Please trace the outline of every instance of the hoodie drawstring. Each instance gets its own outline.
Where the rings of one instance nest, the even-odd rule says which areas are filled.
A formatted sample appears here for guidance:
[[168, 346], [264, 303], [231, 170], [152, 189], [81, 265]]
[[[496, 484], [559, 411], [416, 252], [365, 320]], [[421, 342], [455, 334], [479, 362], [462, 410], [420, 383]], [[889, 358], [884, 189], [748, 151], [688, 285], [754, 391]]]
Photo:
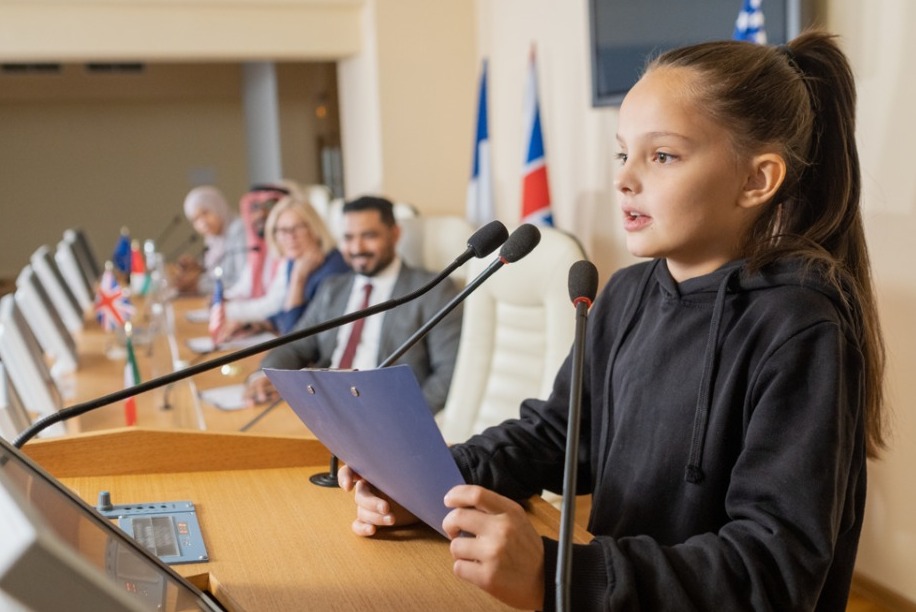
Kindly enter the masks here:
[[704, 361], [701, 382], [697, 400], [689, 459], [685, 471], [685, 481], [695, 484], [701, 483], [705, 476], [701, 466], [709, 417], [712, 401], [711, 389], [718, 364], [718, 339], [728, 286], [732, 278], [740, 269], [736, 269], [725, 276], [719, 286], [714, 304], [712, 316], [704, 354]]
[[[637, 286], [637, 290], [631, 295], [624, 308], [623, 324], [611, 348], [604, 380], [604, 397], [608, 398], [612, 397], [611, 390], [611, 379], [616, 358], [624, 340], [628, 336], [634, 325], [639, 311], [639, 307], [642, 302], [650, 281], [661, 260], [655, 260], [651, 265], [647, 266]], [[597, 482], [601, 482], [606, 465], [609, 438], [610, 416], [606, 409], [602, 413], [601, 434], [599, 440], [599, 457], [603, 458], [599, 463], [596, 470]]]

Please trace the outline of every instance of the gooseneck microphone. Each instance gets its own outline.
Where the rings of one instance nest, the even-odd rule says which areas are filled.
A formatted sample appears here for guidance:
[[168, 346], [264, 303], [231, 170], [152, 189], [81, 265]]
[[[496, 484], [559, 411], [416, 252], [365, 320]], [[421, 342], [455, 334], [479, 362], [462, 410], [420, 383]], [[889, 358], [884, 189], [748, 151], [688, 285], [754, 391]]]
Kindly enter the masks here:
[[570, 586], [572, 539], [575, 511], [580, 423], [584, 360], [588, 311], [597, 293], [598, 275], [596, 267], [590, 261], [582, 260], [571, 265], [568, 278], [569, 296], [576, 309], [576, 322], [571, 364], [571, 376], [564, 469], [564, 476], [556, 576], [556, 609], [561, 612], [570, 610]]
[[178, 246], [174, 248], [167, 254], [166, 259], [168, 262], [173, 260], [196, 243], [201, 238], [196, 232], [191, 234], [182, 242]]
[[421, 339], [471, 293], [505, 264], [516, 262], [532, 251], [538, 244], [540, 240], [540, 232], [536, 227], [530, 224], [522, 224], [508, 238], [503, 245], [497, 258], [448, 303], [410, 337], [377, 367], [386, 367], [392, 364]]
[[[390, 309], [418, 298], [426, 293], [473, 257], [492, 252], [502, 243], [507, 232], [500, 222], [494, 221], [475, 232], [469, 239], [467, 249], [427, 284], [412, 292], [400, 297], [390, 299], [362, 310], [352, 312], [311, 327], [296, 331], [159, 377], [55, 412], [38, 420], [16, 438], [12, 445], [18, 448], [49, 426], [62, 421], [123, 400], [141, 393], [167, 385], [277, 347]], [[497, 229], [502, 226], [502, 233]]]
[[[377, 367], [382, 368], [392, 364], [421, 339], [471, 293], [480, 285], [505, 264], [518, 261], [536, 247], [540, 240], [540, 231], [531, 224], [522, 224], [507, 239], [503, 238], [506, 230], [502, 228], [501, 239], [505, 241], [496, 260], [492, 263], [412, 335]], [[338, 467], [338, 458], [332, 454], [328, 471], [315, 474], [310, 477], [310, 482], [323, 487], [339, 487], [337, 475]], [[490, 249], [477, 257], [483, 257], [494, 249]]]
[[167, 237], [171, 235], [172, 231], [181, 223], [183, 216], [181, 213], [176, 213], [156, 237], [154, 241], [154, 245], [162, 245], [165, 241]]

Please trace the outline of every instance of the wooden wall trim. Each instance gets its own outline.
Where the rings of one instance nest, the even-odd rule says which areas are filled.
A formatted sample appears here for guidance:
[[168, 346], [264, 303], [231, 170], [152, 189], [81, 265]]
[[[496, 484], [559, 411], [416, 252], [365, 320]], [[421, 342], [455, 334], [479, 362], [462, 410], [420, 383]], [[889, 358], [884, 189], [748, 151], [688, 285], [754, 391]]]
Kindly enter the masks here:
[[854, 574], [851, 589], [851, 593], [862, 597], [873, 603], [878, 604], [882, 609], [893, 610], [896, 612], [916, 612], [916, 604], [896, 592], [857, 572]]

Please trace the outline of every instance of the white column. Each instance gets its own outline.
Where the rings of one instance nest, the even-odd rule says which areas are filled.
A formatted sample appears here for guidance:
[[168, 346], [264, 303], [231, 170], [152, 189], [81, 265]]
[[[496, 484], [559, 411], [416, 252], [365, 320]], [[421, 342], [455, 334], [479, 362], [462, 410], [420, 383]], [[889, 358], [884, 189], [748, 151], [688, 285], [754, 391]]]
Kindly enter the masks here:
[[242, 64], [243, 78], [243, 104], [245, 114], [249, 184], [276, 183], [283, 177], [281, 156], [277, 83], [275, 67], [272, 62], [247, 62]]
[[384, 190], [383, 179], [381, 119], [375, 13], [375, 0], [367, 0], [363, 14], [363, 31], [362, 48], [359, 54], [339, 61], [337, 66], [341, 141], [343, 161], [344, 194], [348, 199], [368, 193], [379, 194]]

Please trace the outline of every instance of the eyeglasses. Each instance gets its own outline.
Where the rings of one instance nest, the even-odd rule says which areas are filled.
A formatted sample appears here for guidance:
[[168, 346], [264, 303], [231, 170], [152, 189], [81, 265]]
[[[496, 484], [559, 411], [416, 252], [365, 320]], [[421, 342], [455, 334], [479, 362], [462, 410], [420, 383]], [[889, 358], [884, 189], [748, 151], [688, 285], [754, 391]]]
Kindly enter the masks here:
[[282, 227], [278, 226], [274, 228], [274, 234], [281, 236], [292, 236], [301, 231], [306, 229], [307, 225], [303, 223], [299, 223], [291, 226], [286, 227]]

